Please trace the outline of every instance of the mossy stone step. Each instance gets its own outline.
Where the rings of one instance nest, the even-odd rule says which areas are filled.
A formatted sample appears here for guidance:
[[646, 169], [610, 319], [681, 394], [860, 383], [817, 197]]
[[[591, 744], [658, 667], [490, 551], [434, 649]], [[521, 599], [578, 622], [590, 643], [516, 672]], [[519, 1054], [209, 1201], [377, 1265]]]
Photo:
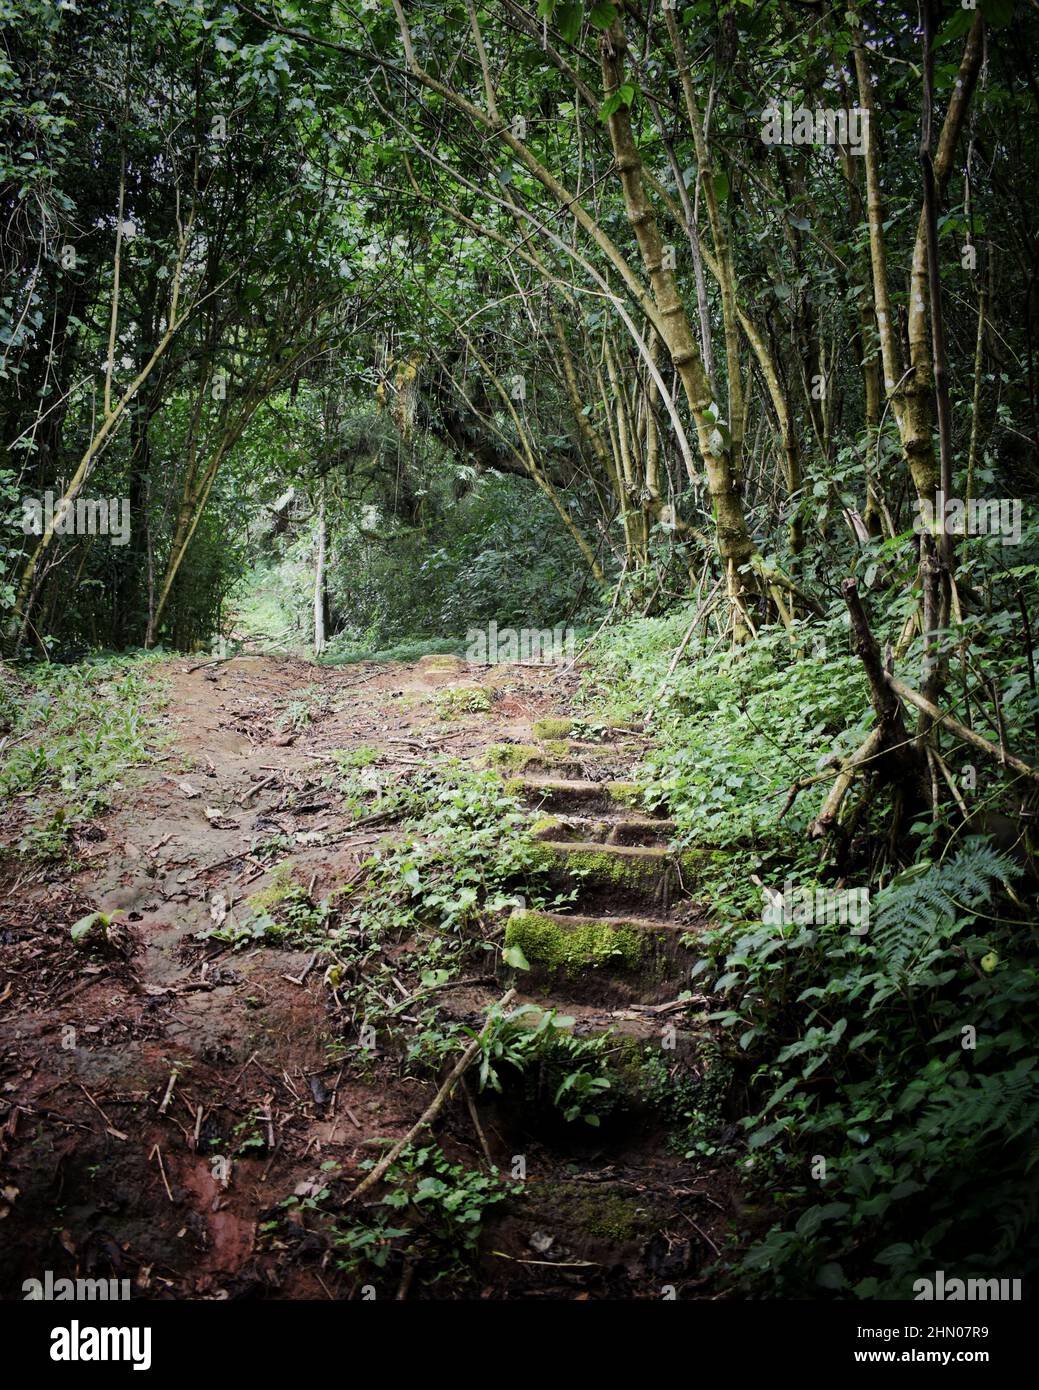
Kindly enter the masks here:
[[596, 782], [558, 777], [515, 776], [506, 782], [506, 790], [528, 804], [547, 811], [558, 812], [572, 811], [585, 814], [597, 811], [621, 811], [638, 807], [642, 790], [636, 783], [624, 781]]
[[[684, 1005], [676, 1003], [681, 992], [696, 989], [685, 963], [659, 961], [648, 953], [638, 971], [623, 973], [592, 967], [572, 976], [560, 970], [547, 971], [540, 962], [532, 962], [530, 971], [500, 967], [498, 984], [475, 983], [445, 991], [437, 997], [438, 1016], [446, 1022], [459, 1023], [478, 1032], [487, 1025], [487, 1013], [500, 997], [505, 983], [517, 989], [508, 1011], [521, 1011], [515, 1026], [533, 1032], [549, 1013], [555, 1016], [557, 1028], [578, 1038], [591, 1039], [610, 1035], [611, 1083], [616, 1089], [618, 1059], [639, 1054], [661, 1056], [668, 1065], [692, 1061], [710, 1036], [706, 1007], [699, 999]], [[383, 1046], [396, 1057], [407, 1057], [414, 1036], [410, 1025], [400, 1017], [387, 1020], [380, 1034]], [[298, 975], [310, 957], [307, 952], [287, 954], [286, 964]]]
[[506, 776], [506, 790], [514, 789], [515, 782], [529, 780], [522, 774], [537, 773], [550, 778], [563, 779], [580, 776], [583, 769], [581, 762], [569, 756], [569, 745], [564, 741], [550, 740], [541, 745], [511, 744], [498, 744], [489, 748], [484, 755], [486, 764]]
[[459, 656], [451, 654], [426, 654], [419, 658], [417, 665], [421, 673], [442, 676], [454, 675], [461, 673], [465, 665]]
[[640, 755], [645, 747], [644, 743], [613, 738], [609, 742], [569, 739], [570, 752], [579, 754], [588, 762], [607, 757], [614, 758], [620, 754]]
[[[509, 972], [518, 992], [509, 1009], [529, 1008], [519, 1025], [534, 1030], [547, 1012], [573, 1021], [564, 1030], [580, 1037], [596, 1037], [607, 1033], [658, 1048], [664, 1029], [673, 1029], [678, 1052], [695, 1047], [704, 1030], [698, 1018], [691, 1019], [684, 1010], [668, 1007], [686, 985], [672, 982], [674, 992], [660, 1001], [645, 1002], [627, 997], [631, 990], [601, 974], [595, 977], [602, 998], [593, 1003], [574, 998], [566, 977], [558, 977], [554, 983], [529, 981], [530, 971]], [[441, 1013], [448, 1018], [478, 1028], [485, 1022], [486, 1009], [500, 996], [500, 989], [471, 987], [467, 990], [445, 992], [439, 1006]]]
[[613, 845], [633, 847], [666, 846], [678, 831], [674, 820], [653, 817], [649, 815], [631, 815], [606, 823], [612, 826], [606, 842]]
[[[575, 741], [574, 746], [592, 749], [598, 749], [615, 744], [615, 740], [640, 733], [643, 726], [622, 720], [609, 719], [601, 726], [602, 732], [601, 736], [579, 742]], [[571, 738], [577, 726], [576, 721], [568, 717], [545, 716], [533, 721], [532, 732], [536, 739], [554, 739]]]
[[576, 1001], [586, 999], [649, 1003], [674, 999], [689, 982], [689, 972], [697, 957], [691, 948], [682, 944], [685, 926], [654, 919], [625, 916], [615, 918], [579, 916], [523, 909], [514, 911], [506, 924], [505, 948], [519, 951], [529, 967], [518, 971], [524, 988], [548, 988]]
[[698, 879], [704, 856], [694, 850], [675, 855], [662, 846], [605, 844], [589, 841], [546, 840], [541, 842], [543, 851], [550, 857], [549, 880], [559, 889], [576, 886], [588, 910], [597, 911], [601, 905], [628, 911], [635, 907], [648, 910], [654, 915], [667, 916], [669, 899], [690, 889]]
[[541, 740], [566, 739], [570, 736], [573, 726], [573, 721], [565, 717], [546, 716], [535, 721], [532, 725], [532, 733], [535, 738]]
[[676, 831], [675, 822], [668, 820], [657, 820], [647, 816], [630, 815], [622, 819], [567, 814], [544, 816], [533, 825], [532, 832], [536, 839], [544, 841], [590, 842], [626, 846], [650, 846], [665, 847]]

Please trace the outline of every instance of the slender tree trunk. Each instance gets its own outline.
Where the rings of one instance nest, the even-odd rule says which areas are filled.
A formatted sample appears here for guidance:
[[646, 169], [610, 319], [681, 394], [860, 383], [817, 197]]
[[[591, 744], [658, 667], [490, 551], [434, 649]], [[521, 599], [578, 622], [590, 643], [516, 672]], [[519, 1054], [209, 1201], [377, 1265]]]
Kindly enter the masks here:
[[314, 654], [319, 657], [324, 651], [326, 639], [325, 626], [326, 550], [327, 537], [325, 481], [322, 477], [319, 486], [319, 493], [317, 527], [317, 548], [315, 564], [315, 573], [313, 607], [314, 629]]
[[[608, 126], [621, 183], [628, 220], [637, 239], [659, 317], [659, 331], [680, 378], [696, 427], [714, 512], [719, 555], [728, 579], [730, 596], [735, 601], [748, 579], [738, 571], [751, 563], [756, 551], [749, 533], [728, 449], [718, 428], [717, 411], [709, 381], [672, 270], [666, 266], [660, 231], [642, 180], [642, 163], [634, 137], [628, 108], [622, 102], [608, 118]], [[601, 39], [601, 62], [607, 99], [618, 92], [624, 81], [624, 60], [628, 42], [618, 19]]]
[[[931, 503], [942, 480], [932, 438], [935, 415], [933, 366], [930, 353], [928, 261], [928, 220], [924, 206], [920, 211], [911, 271], [908, 321], [909, 363], [906, 369], [895, 329], [889, 289], [884, 232], [884, 210], [872, 84], [864, 38], [860, 30], [856, 33], [854, 54], [860, 105], [870, 116], [865, 152], [868, 227], [877, 324], [881, 350], [885, 391], [898, 427], [903, 451], [918, 497]], [[933, 160], [933, 190], [935, 205], [940, 200], [951, 172], [953, 158], [979, 72], [983, 50], [984, 18], [979, 10], [970, 30]]]

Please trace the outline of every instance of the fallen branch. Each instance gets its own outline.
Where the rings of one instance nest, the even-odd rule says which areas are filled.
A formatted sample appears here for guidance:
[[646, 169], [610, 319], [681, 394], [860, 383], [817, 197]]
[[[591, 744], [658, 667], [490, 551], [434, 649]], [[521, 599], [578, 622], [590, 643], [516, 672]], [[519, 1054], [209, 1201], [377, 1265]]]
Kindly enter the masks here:
[[408, 995], [390, 1010], [391, 1013], [396, 1013], [411, 1005], [430, 994], [440, 991], [473, 985], [494, 982], [494, 976], [480, 976], [448, 981], [425, 987], [412, 994]]
[[269, 785], [277, 781], [280, 775], [280, 770], [267, 778], [249, 788], [245, 792], [239, 799], [239, 803], [244, 807], [250, 799]]
[[260, 654], [237, 652], [231, 654], [198, 663], [187, 668], [182, 668], [185, 674], [191, 674], [199, 670], [209, 668], [241, 659], [259, 659]]
[[998, 762], [1013, 769], [1034, 782], [1039, 783], [1039, 770], [1025, 761], [995, 744], [961, 723], [950, 714], [943, 711], [929, 699], [892, 675], [887, 673], [886, 681], [893, 692], [929, 716], [934, 724], [941, 723], [959, 738]]
[[476, 1106], [466, 1080], [463, 1078], [461, 1084], [468, 1111], [476, 1133], [478, 1137], [484, 1157], [489, 1168], [494, 1168], [493, 1158], [489, 1148], [485, 1133], [481, 1124]]
[[879, 752], [884, 739], [883, 731], [878, 725], [867, 737], [857, 750], [849, 757], [843, 761], [839, 772], [818, 816], [809, 828], [809, 837], [815, 839], [827, 833], [835, 823], [842, 803], [852, 783], [864, 764], [870, 761]]
[[582, 1260], [565, 1262], [550, 1260], [542, 1260], [512, 1256], [504, 1252], [496, 1250], [489, 1252], [496, 1257], [505, 1259], [519, 1264], [545, 1266], [558, 1269], [579, 1268], [601, 1268], [601, 1262], [597, 1262]]
[[[350, 1195], [350, 1201], [359, 1198], [379, 1181], [404, 1149], [416, 1138], [421, 1129], [432, 1122], [440, 1112], [454, 1087], [475, 1059], [481, 1047], [481, 1036], [476, 1036], [466, 1049], [433, 1100], [409, 1132], [394, 1145]], [[505, 1008], [517, 994], [514, 988], [507, 991], [498, 1002], [497, 1008]]]
[[168, 1181], [159, 1145], [156, 1143], [151, 1151], [149, 1155], [149, 1159], [154, 1155], [157, 1159], [159, 1168], [165, 1190], [171, 1204], [175, 1204], [175, 1200]]
[[158, 1110], [159, 1115], [165, 1114], [171, 1100], [173, 1092], [178, 1076], [178, 1072], [175, 1067], [171, 1072], [165, 1093]]

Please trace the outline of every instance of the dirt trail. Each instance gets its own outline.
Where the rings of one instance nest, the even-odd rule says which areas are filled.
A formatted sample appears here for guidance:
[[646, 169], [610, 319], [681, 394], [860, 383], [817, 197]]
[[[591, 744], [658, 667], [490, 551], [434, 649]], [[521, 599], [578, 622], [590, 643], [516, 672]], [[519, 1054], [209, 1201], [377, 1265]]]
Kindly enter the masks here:
[[[435, 1093], [390, 1060], [353, 1068], [343, 1048], [347, 1022], [333, 1007], [314, 954], [261, 946], [232, 952], [196, 935], [269, 881], [273, 860], [288, 853], [314, 899], [355, 876], [388, 827], [351, 823], [348, 811], [322, 781], [332, 749], [377, 748], [380, 768], [403, 772], [442, 752], [473, 762], [493, 743], [530, 744], [535, 720], [565, 709], [574, 681], [537, 668], [462, 669], [449, 663], [331, 668], [275, 657], [244, 658], [195, 670], [183, 659], [161, 669], [170, 696], [162, 718], [170, 740], [165, 758], [143, 770], [79, 847], [80, 873], [9, 894], [4, 910], [0, 1018], [0, 1297], [20, 1297], [21, 1282], [41, 1275], [132, 1278], [135, 1297], [348, 1297], [357, 1293], [304, 1215], [286, 1226], [279, 1202], [323, 1184], [322, 1165], [334, 1160], [346, 1187], [360, 1178], [374, 1138], [403, 1136]], [[719, 1175], [697, 1169], [668, 1147], [658, 1105], [636, 1098], [609, 1132], [582, 1132], [518, 1110], [514, 1101], [480, 1102], [478, 1127], [460, 1103], [445, 1114], [438, 1142], [478, 1167], [484, 1143], [503, 1170], [520, 1150], [529, 1165], [526, 1197], [489, 1223], [469, 1293], [487, 1297], [657, 1296], [670, 1283], [693, 1297], [722, 1235], [731, 1200]], [[677, 937], [698, 916], [682, 891], [681, 868], [664, 851], [670, 826], [625, 809], [622, 782], [640, 753], [637, 733], [598, 747], [571, 743], [513, 782], [512, 790], [546, 814], [537, 831], [578, 893], [573, 909], [551, 921], [517, 912], [505, 935], [531, 956], [524, 997], [574, 1015], [578, 1034], [612, 1029], [638, 1043], [666, 1030], [689, 960]], [[609, 938], [603, 969], [563, 976], [537, 954], [553, 925], [564, 941]], [[116, 914], [119, 927], [106, 957], [72, 947], [68, 925], [92, 909]], [[501, 982], [445, 992], [445, 1009], [454, 1017], [477, 1023]], [[436, 693], [459, 684], [481, 686], [491, 697], [488, 710], [445, 717]], [[671, 1031], [663, 1066], [671, 1078], [696, 1073], [696, 1042], [682, 1024]], [[214, 1151], [237, 1153], [228, 1175], [214, 1161]]]

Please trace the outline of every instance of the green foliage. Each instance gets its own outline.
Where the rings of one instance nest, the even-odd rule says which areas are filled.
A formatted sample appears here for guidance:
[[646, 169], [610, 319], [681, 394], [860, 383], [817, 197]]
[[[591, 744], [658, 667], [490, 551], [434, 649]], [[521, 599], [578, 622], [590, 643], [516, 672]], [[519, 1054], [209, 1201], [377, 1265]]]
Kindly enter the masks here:
[[[333, 1236], [341, 1268], [353, 1274], [366, 1267], [384, 1269], [392, 1258], [426, 1259], [432, 1282], [464, 1275], [475, 1248], [487, 1211], [521, 1190], [521, 1185], [505, 1183], [495, 1167], [485, 1174], [451, 1162], [437, 1145], [407, 1146], [388, 1169], [383, 1182], [389, 1189], [380, 1201], [388, 1212], [377, 1212], [362, 1222], [338, 1224]], [[368, 1160], [361, 1167], [372, 1168], [375, 1160]]]
[[284, 862], [276, 868], [269, 886], [248, 898], [242, 908], [232, 908], [222, 922], [197, 933], [198, 940], [212, 939], [231, 945], [236, 949], [259, 944], [290, 947], [323, 945], [327, 943], [333, 911], [331, 896], [315, 903], [305, 887], [295, 879], [291, 862]]
[[[912, 1278], [933, 1267], [1029, 1275], [1039, 1264], [1035, 1197], [1029, 1173], [1039, 1117], [1034, 1080], [1035, 1019], [1039, 1014], [1039, 980], [1030, 959], [1035, 938], [1013, 886], [1022, 866], [950, 824], [949, 814], [913, 823], [894, 856], [882, 846], [890, 811], [878, 795], [860, 817], [857, 841], [844, 847], [843, 883], [873, 885], [868, 931], [859, 937], [838, 922], [763, 921], [763, 886], [815, 889], [835, 882], [834, 845], [811, 846], [804, 831], [828, 785], [827, 763], [859, 742], [869, 726], [865, 689], [839, 622], [813, 625], [798, 656], [783, 633], [767, 634], [737, 655], [690, 645], [690, 656], [657, 696], [688, 618], [634, 622], [601, 637], [589, 688], [609, 691], [597, 712], [654, 720], [660, 740], [642, 772], [651, 796], [677, 820], [686, 839], [733, 848], [707, 856], [697, 887], [718, 926], [691, 939], [704, 957], [695, 973], [714, 1001], [717, 1050], [710, 1095], [694, 1096], [685, 1110], [690, 1157], [739, 1153], [746, 1182], [773, 1222], [766, 1237], [745, 1235], [741, 1254], [724, 1261], [736, 1288], [759, 1296], [818, 1297], [823, 1289], [861, 1298], [910, 1296]], [[1032, 718], [1029, 691], [1006, 714], [1019, 730]], [[878, 628], [897, 631], [905, 616], [897, 602], [878, 617]], [[985, 800], [1005, 804], [1006, 788], [995, 781]], [[808, 783], [791, 809], [788, 790], [796, 778]]]
[[480, 912], [499, 912], [516, 903], [515, 891], [536, 891], [545, 878], [545, 863], [539, 846], [526, 834], [530, 818], [503, 790], [499, 779], [491, 772], [467, 772], [445, 764], [434, 765], [397, 789], [386, 804], [407, 817], [408, 833], [390, 848], [378, 851], [372, 861], [366, 908], [376, 914], [381, 906], [392, 909], [394, 924], [434, 922], [442, 932], [459, 932], [472, 923]]
[[333, 750], [331, 755], [337, 767], [343, 771], [347, 771], [369, 767], [378, 761], [381, 755], [378, 749], [369, 745], [360, 745], [354, 748]]
[[48, 857], [60, 856], [73, 829], [103, 812], [133, 768], [150, 760], [159, 747], [151, 657], [107, 658], [66, 666], [43, 665], [22, 669], [20, 686], [4, 683], [0, 690], [7, 705], [6, 721], [11, 729], [0, 753], [0, 798], [20, 798], [28, 814], [19, 845], [23, 852]]
[[351, 664], [357, 662], [414, 662], [427, 655], [438, 654], [462, 655], [463, 645], [461, 639], [416, 637], [402, 639], [384, 647], [376, 630], [371, 629], [369, 634], [356, 638], [338, 635], [331, 641], [322, 660], [324, 664], [335, 666]]
[[231, 1134], [232, 1151], [237, 1158], [265, 1151], [268, 1146], [268, 1141], [263, 1129], [259, 1112], [254, 1107], [245, 1118], [233, 1127]]
[[[385, 789], [375, 807], [404, 821], [394, 841], [378, 848], [367, 862], [363, 889], [342, 912], [341, 923], [331, 938], [338, 961], [355, 975], [353, 998], [370, 1022], [394, 1017], [385, 1000], [398, 993], [392, 977], [405, 969], [415, 974], [418, 989], [452, 980], [474, 955], [482, 964], [494, 947], [483, 937], [490, 922], [525, 899], [543, 903], [550, 895], [543, 853], [527, 829], [531, 818], [503, 790], [500, 780], [491, 772], [470, 772], [449, 761], [434, 762], [415, 776]], [[433, 1066], [455, 1047], [456, 1030], [441, 1028], [430, 1016], [428, 1027], [419, 1030], [409, 1047], [414, 1060]], [[381, 954], [382, 943], [409, 937], [413, 945], [404, 959], [392, 963]]]
[[285, 701], [279, 713], [276, 726], [280, 731], [300, 733], [310, 725], [316, 717], [325, 712], [322, 705], [323, 694], [320, 686], [310, 685], [293, 692], [292, 697]]
[[620, 922], [614, 925], [603, 922], [590, 922], [569, 927], [537, 912], [525, 911], [512, 914], [507, 927], [505, 938], [506, 950], [518, 949], [526, 961], [537, 963], [547, 970], [572, 975], [606, 966], [619, 966], [630, 970], [638, 967], [645, 955], [645, 938], [637, 929]]
[[[719, 847], [774, 836], [782, 800], [793, 779], [815, 775], [824, 759], [856, 746], [865, 687], [860, 664], [848, 648], [847, 630], [840, 621], [804, 627], [802, 649], [816, 647], [820, 655], [799, 655], [781, 628], [766, 632], [746, 650], [736, 652], [690, 644], [688, 660], [670, 677], [661, 700], [655, 698], [687, 619], [681, 609], [669, 618], [622, 625], [605, 635], [596, 654], [593, 680], [612, 692], [610, 708], [616, 713], [653, 711], [659, 738], [642, 772], [648, 802], [667, 806], [688, 841]], [[812, 805], [807, 797], [789, 813], [784, 836], [792, 841], [803, 829]]]
[[[330, 638], [322, 660], [329, 665], [363, 661], [412, 661], [431, 653], [465, 654], [468, 631], [496, 621], [500, 627], [551, 627], [580, 594], [581, 569], [551, 508], [540, 496], [531, 497], [514, 478], [473, 478], [467, 468], [451, 462], [431, 439], [414, 452], [413, 464], [422, 479], [420, 516], [410, 515], [396, 485], [398, 441], [381, 437], [380, 450], [386, 450], [388, 478], [375, 478], [362, 502], [337, 511], [335, 543], [329, 564]], [[269, 645], [296, 647], [307, 644], [312, 602], [313, 522], [304, 519], [271, 544], [269, 536], [257, 541], [257, 561], [232, 598], [241, 631], [270, 639]]]
[[111, 924], [108, 916], [99, 912], [94, 912], [78, 920], [70, 929], [70, 935], [73, 943], [79, 946], [88, 945], [97, 940], [102, 941], [106, 939], [108, 929]]
[[578, 1039], [569, 1031], [575, 1019], [526, 1004], [508, 1011], [496, 1005], [488, 1011], [487, 1021], [478, 1036], [480, 1044], [478, 1077], [480, 1089], [503, 1090], [501, 1067], [506, 1066], [522, 1076], [536, 1068], [540, 1084], [568, 1123], [578, 1119], [597, 1128], [612, 1084], [605, 1072], [609, 1035]]
[[[733, 1273], [751, 1291], [898, 1292], [921, 1261], [1034, 1261], [1034, 940], [1013, 884], [1017, 864], [970, 838], [993, 811], [1006, 820], [1034, 871], [1034, 798], [993, 759], [962, 798], [976, 755], [938, 726], [926, 779], [858, 777], [831, 837], [807, 834], [840, 759], [860, 744], [874, 720], [839, 585], [855, 576], [879, 641], [910, 682], [934, 659], [951, 711], [991, 742], [1033, 758], [1038, 736], [1034, 222], [1015, 190], [1035, 183], [1034, 7], [993, 0], [943, 15], [933, 44], [935, 112], [957, 92], [969, 101], [937, 224], [954, 490], [1021, 505], [1021, 534], [957, 536], [952, 617], [923, 651], [923, 542], [914, 532], [914, 493], [931, 434], [926, 391], [910, 439], [898, 394], [921, 364], [896, 361], [896, 395], [877, 379], [881, 316], [865, 211], [835, 150], [802, 143], [771, 150], [757, 136], [762, 104], [781, 93], [813, 109], [849, 99], [853, 49], [865, 56], [876, 98], [870, 208], [882, 217], [898, 359], [920, 211], [921, 38], [916, 20], [879, 3], [813, 8], [811, 25], [779, 1], [680, 7], [677, 45], [658, 7], [542, 0], [531, 10], [409, 0], [410, 65], [392, 6], [230, 5], [0, 0], [0, 167], [6, 216], [0, 301], [0, 613], [10, 615], [22, 585], [29, 609], [6, 633], [11, 649], [69, 656], [147, 641], [203, 651], [222, 638], [296, 652], [311, 645], [315, 596], [326, 608], [329, 663], [466, 652], [473, 630], [607, 623], [588, 674], [586, 709], [565, 733], [602, 742], [619, 720], [648, 734], [642, 769], [604, 767], [603, 790], [619, 804], [665, 810], [677, 822], [680, 879], [711, 910], [701, 979], [714, 998], [709, 1074], [681, 1106], [682, 1142], [698, 1159], [730, 1154], [732, 1116], [743, 1115], [748, 1180], [761, 1185], [775, 1228]], [[212, 929], [221, 942], [321, 945], [332, 959], [325, 981], [354, 1019], [417, 1020], [401, 1065], [435, 1068], [468, 1036], [429, 1003], [438, 988], [498, 958], [513, 970], [637, 964], [625, 929], [549, 931], [552, 875], [508, 784], [443, 765], [403, 778], [358, 748], [336, 755], [326, 781], [348, 816], [406, 822], [352, 894], [316, 903], [290, 873]], [[21, 853], [58, 860], [156, 742], [143, 713], [148, 668], [104, 660], [0, 683], [0, 788]], [[593, 1124], [618, 1091], [562, 1027], [487, 1023], [484, 1076], [551, 1077], [552, 1105]], [[359, 1229], [353, 1253], [377, 1266], [428, 1217], [430, 1246], [453, 1243], [487, 1193], [432, 1150], [397, 1168], [405, 1224]], [[17, 513], [25, 494], [62, 489], [82, 458], [92, 494], [130, 505], [129, 544], [60, 532], [39, 556]], [[833, 923], [762, 923], [760, 888], [789, 879], [804, 889], [870, 885], [872, 929], [860, 940]], [[550, 719], [534, 727], [542, 745], [491, 750], [489, 762], [513, 774], [583, 762]], [[675, 343], [695, 343], [708, 304], [710, 401], [673, 405]], [[656, 233], [667, 254], [667, 332], [646, 333], [637, 286]], [[713, 260], [688, 254], [685, 208], [699, 193], [723, 273], [730, 252], [738, 322]], [[280, 730], [301, 734], [324, 712], [318, 687], [303, 687], [278, 708]], [[631, 131], [657, 228], [634, 227], [630, 168], [616, 144]], [[570, 861], [576, 879], [625, 889], [618, 858], [593, 853]], [[709, 172], [679, 97], [688, 78], [709, 112]], [[451, 688], [436, 698], [444, 717], [488, 712], [486, 693]], [[981, 80], [958, 72], [979, 15], [988, 27]], [[730, 599], [745, 522], [755, 555], [739, 611]], [[491, 116], [474, 26], [480, 26], [502, 121]], [[252, 847], [264, 864], [291, 848], [280, 831]], [[813, 1154], [827, 1158], [826, 1180], [805, 1176]], [[908, 337], [941, 343], [914, 319]]]
[[475, 714], [488, 712], [491, 707], [491, 695], [484, 688], [460, 686], [443, 688], [436, 693], [435, 702], [441, 718], [450, 719], [460, 714]]
[[[1012, 904], [1005, 887], [1021, 870], [981, 841], [970, 841], [942, 864], [919, 864], [881, 889], [874, 897], [869, 934], [860, 938], [838, 925], [768, 924], [747, 930], [724, 929], [708, 941], [708, 979], [727, 1007], [716, 1015], [728, 1029], [745, 1029], [737, 1050], [759, 1059], [753, 1082], [761, 1107], [746, 1118], [749, 1178], [787, 1212], [737, 1266], [735, 1275], [749, 1286], [791, 1296], [810, 1292], [815, 1282], [863, 1297], [910, 1297], [912, 1277], [933, 1266], [978, 1270], [1033, 1269], [1039, 1250], [1015, 1245], [1034, 1208], [1026, 1161], [1039, 1118], [1033, 1074], [1030, 1021], [1039, 1005], [1039, 980], [1022, 947], [1021, 926], [986, 909]], [[994, 949], [1002, 963], [991, 973], [980, 965]]]

